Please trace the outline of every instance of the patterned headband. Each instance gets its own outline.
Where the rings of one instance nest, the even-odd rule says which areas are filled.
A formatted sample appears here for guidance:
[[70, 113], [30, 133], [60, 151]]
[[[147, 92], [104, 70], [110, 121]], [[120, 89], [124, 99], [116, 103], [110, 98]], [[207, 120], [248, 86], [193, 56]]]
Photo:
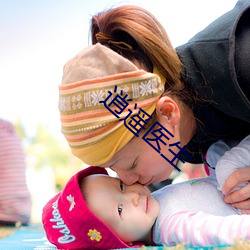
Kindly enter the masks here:
[[89, 47], [82, 51], [67, 63], [64, 68], [64, 74], [62, 83], [59, 87], [59, 107], [61, 118], [62, 131], [70, 146], [74, 155], [75, 155], [88, 165], [99, 165], [104, 163], [111, 159], [114, 154], [129, 142], [134, 135], [131, 131], [127, 129], [125, 122], [127, 118], [140, 113], [140, 116], [151, 115], [155, 109], [156, 102], [165, 90], [159, 75], [140, 70], [131, 62], [108, 48], [100, 44], [96, 44]]

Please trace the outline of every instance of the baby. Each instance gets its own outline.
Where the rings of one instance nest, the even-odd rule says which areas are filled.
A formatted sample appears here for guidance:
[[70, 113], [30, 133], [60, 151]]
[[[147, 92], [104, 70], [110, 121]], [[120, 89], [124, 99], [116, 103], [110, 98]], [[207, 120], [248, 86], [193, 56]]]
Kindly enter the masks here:
[[[220, 190], [224, 178], [238, 168], [245, 164], [250, 157], [250, 135], [240, 143], [228, 151], [219, 159], [215, 153], [217, 148], [228, 150], [228, 145], [221, 141], [213, 145], [208, 151], [207, 160], [211, 166], [217, 161], [216, 172], [219, 176], [218, 181], [213, 170], [209, 177], [191, 180], [186, 182], [167, 186], [151, 194], [149, 190], [140, 184], [134, 184], [130, 186], [124, 185], [119, 178], [109, 177], [105, 169], [97, 167], [89, 167], [79, 172], [70, 179], [62, 191], [49, 201], [44, 208], [42, 221], [49, 241], [61, 249], [100, 249], [131, 248], [143, 245], [174, 245], [181, 243], [191, 246], [203, 246], [208, 245], [231, 244], [237, 239], [245, 240], [250, 238], [250, 215], [240, 215], [239, 211], [223, 201], [224, 196]], [[225, 174], [219, 171], [221, 164]]]

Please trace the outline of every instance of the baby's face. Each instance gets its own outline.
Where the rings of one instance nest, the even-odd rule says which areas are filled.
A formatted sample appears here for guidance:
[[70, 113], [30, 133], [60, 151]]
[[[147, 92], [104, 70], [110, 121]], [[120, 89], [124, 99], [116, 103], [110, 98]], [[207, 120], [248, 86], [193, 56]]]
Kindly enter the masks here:
[[142, 240], [144, 240], [154, 223], [159, 213], [159, 203], [150, 195], [150, 191], [145, 187], [137, 183], [130, 186], [123, 184], [120, 179], [102, 175], [93, 175], [85, 178], [85, 185], [88, 195], [87, 203], [92, 212], [98, 217], [116, 233], [120, 239], [127, 243]]

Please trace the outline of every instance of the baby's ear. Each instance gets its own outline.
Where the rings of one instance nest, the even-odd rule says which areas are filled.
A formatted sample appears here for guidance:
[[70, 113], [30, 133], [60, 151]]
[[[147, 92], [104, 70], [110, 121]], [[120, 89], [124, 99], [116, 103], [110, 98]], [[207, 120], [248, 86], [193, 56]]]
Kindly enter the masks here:
[[180, 110], [178, 105], [171, 97], [167, 96], [162, 96], [158, 101], [156, 105], [156, 113], [159, 119], [159, 121], [163, 126], [167, 126], [166, 125], [174, 127], [180, 123]]

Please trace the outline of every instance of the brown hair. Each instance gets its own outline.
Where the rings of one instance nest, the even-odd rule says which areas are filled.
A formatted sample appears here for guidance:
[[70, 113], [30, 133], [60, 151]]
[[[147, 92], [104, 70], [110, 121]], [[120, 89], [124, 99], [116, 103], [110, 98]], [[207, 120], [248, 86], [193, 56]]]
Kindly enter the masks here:
[[190, 104], [190, 99], [192, 96], [186, 86], [181, 81], [181, 72], [182, 64], [175, 50], [172, 45], [164, 28], [154, 16], [149, 12], [141, 7], [126, 5], [98, 13], [98, 14], [92, 17], [91, 24], [91, 36], [93, 44], [100, 43], [115, 51], [131, 61], [136, 61], [145, 67], [146, 70], [152, 72], [155, 67], [166, 79], [165, 88], [165, 93], [170, 94], [177, 97], [178, 100], [188, 105]]

